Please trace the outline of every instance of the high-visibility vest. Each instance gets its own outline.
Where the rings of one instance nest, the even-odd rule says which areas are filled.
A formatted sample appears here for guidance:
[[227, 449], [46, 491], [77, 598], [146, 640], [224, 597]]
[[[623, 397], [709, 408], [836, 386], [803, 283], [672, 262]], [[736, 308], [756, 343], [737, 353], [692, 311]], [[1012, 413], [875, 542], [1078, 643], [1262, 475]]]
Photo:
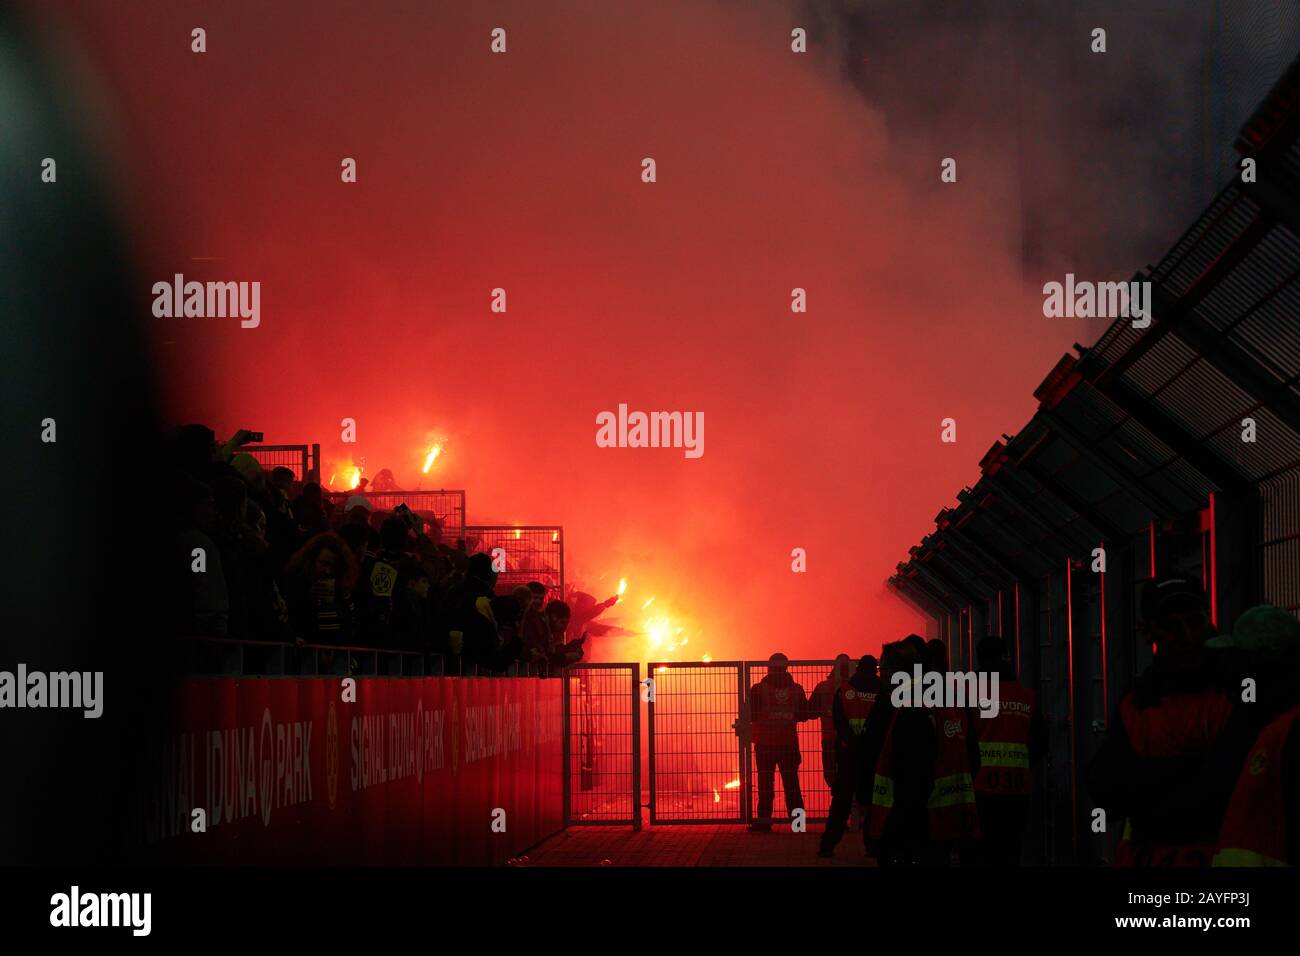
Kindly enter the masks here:
[[[1159, 758], [1208, 753], [1231, 713], [1233, 703], [1221, 692], [1211, 688], [1192, 694], [1171, 694], [1149, 707], [1139, 707], [1133, 694], [1129, 694], [1121, 701], [1120, 716], [1132, 750], [1140, 758]], [[1158, 843], [1145, 839], [1134, 842], [1132, 819], [1126, 819], [1115, 854], [1115, 865], [1146, 867], [1200, 867], [1210, 865], [1214, 848], [1212, 842]]]
[[897, 712], [890, 715], [884, 736], [882, 748], [877, 758], [871, 796], [871, 804], [869, 812], [868, 833], [872, 839], [879, 839], [883, 834], [886, 821], [894, 805], [893, 752], [892, 738]]
[[[835, 687], [831, 694], [832, 701], [820, 715], [820, 727], [823, 746], [833, 743], [836, 738], [836, 732], [833, 720], [833, 701], [835, 697], [839, 697], [849, 685], [847, 678], [836, 682]], [[814, 691], [814, 697], [820, 689], [820, 685]], [[830, 678], [824, 683], [829, 683]]]
[[936, 842], [948, 842], [978, 835], [978, 820], [968, 746], [969, 716], [964, 708], [939, 708], [932, 711], [931, 718], [935, 725], [936, 741], [935, 783], [928, 802], [930, 838]]
[[878, 696], [878, 690], [862, 691], [846, 683], [837, 692], [840, 698], [842, 712], [854, 735], [861, 736], [865, 731], [866, 720]]
[[1222, 824], [1212, 860], [1212, 866], [1287, 866], [1286, 808], [1284, 801], [1282, 770], [1282, 756], [1289, 736], [1300, 714], [1300, 704], [1274, 720], [1260, 733], [1241, 770]]
[[1233, 703], [1222, 691], [1207, 689], [1191, 694], [1170, 694], [1150, 707], [1139, 707], [1133, 694], [1129, 693], [1120, 703], [1120, 716], [1133, 753], [1141, 758], [1160, 758], [1209, 752], [1232, 712]]
[[975, 778], [975, 792], [982, 795], [1028, 795], [1030, 784], [1028, 743], [1035, 699], [1033, 691], [1014, 680], [999, 682], [999, 711], [995, 717], [975, 719], [974, 728], [979, 740], [980, 768]]
[[[978, 821], [967, 743], [967, 714], [961, 708], [936, 708], [928, 714], [935, 730], [936, 750], [933, 787], [927, 802], [929, 837], [934, 842], [947, 842], [978, 834]], [[893, 752], [893, 733], [896, 713], [891, 715], [881, 752], [878, 758], [872, 790], [871, 808], [868, 832], [874, 840], [883, 835], [886, 820], [894, 805]]]

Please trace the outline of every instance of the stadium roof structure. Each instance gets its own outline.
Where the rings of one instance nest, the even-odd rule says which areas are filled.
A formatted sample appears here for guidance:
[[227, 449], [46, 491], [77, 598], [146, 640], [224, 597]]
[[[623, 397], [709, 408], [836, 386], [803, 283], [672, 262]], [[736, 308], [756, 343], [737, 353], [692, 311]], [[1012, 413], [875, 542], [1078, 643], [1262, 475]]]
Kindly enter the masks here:
[[[1039, 410], [1018, 432], [993, 445], [979, 463], [981, 477], [936, 516], [936, 525], [897, 567], [889, 585], [933, 616], [983, 600], [1018, 581], [1032, 580], [1087, 558], [1104, 541], [1126, 540], [1155, 523], [1198, 512], [1215, 496], [1235, 496], [1255, 507], [1256, 598], [1300, 610], [1300, 64], [1297, 59], [1245, 125], [1236, 144], [1243, 161], [1254, 160], [1255, 182], [1238, 175], [1223, 189], [1155, 267], [1133, 277], [1152, 284], [1151, 323], [1142, 329], [1127, 318], [1117, 318], [1092, 346], [1063, 356], [1035, 392]], [[1254, 421], [1255, 441], [1242, 440], [1246, 419]]]

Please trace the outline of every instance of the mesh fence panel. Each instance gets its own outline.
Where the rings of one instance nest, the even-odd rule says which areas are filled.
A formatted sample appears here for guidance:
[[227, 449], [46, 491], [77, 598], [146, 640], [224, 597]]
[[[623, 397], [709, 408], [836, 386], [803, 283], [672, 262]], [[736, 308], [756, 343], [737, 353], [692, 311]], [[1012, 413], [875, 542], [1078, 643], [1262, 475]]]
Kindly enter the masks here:
[[[830, 723], [830, 706], [836, 684], [832, 682], [816, 696], [823, 705], [809, 712], [810, 719], [796, 724], [800, 758], [798, 777], [806, 818], [810, 821], [823, 821], [828, 817], [834, 768], [834, 733]], [[787, 670], [812, 703], [819, 685], [828, 679], [834, 665], [834, 661], [792, 661]], [[775, 776], [772, 818], [779, 822], [788, 820], [790, 809], [779, 772]], [[751, 701], [751, 691], [769, 672], [767, 661], [746, 663], [746, 699]], [[759, 789], [758, 766], [753, 746], [749, 753], [751, 785], [750, 789], [751, 813], [756, 820]]]
[[639, 718], [639, 664], [587, 664], [573, 666], [564, 671], [566, 720], [565, 769], [566, 824], [639, 824], [640, 775]]
[[312, 459], [310, 445], [265, 445], [261, 446], [247, 445], [239, 448], [239, 452], [252, 455], [259, 463], [264, 471], [269, 472], [277, 467], [289, 468], [294, 474], [294, 479], [298, 484], [311, 479], [310, 475], [316, 464]]
[[466, 548], [469, 553], [490, 553], [498, 547], [504, 551], [505, 571], [499, 573], [496, 588], [498, 594], [507, 594], [515, 587], [537, 580], [547, 588], [546, 600], [562, 599], [564, 583], [563, 556], [563, 529], [559, 526], [470, 526], [465, 529]]
[[651, 665], [650, 675], [654, 680], [654, 698], [649, 707], [651, 760], [650, 764], [652, 822], [704, 823], [741, 822], [743, 815], [740, 746], [734, 726], [741, 702], [739, 663], [665, 663]]
[[465, 492], [460, 490], [440, 490], [420, 491], [390, 492], [327, 492], [323, 497], [334, 506], [333, 521], [337, 525], [343, 521], [346, 502], [356, 495], [367, 500], [371, 507], [371, 524], [376, 527], [401, 504], [405, 504], [429, 523], [436, 523], [443, 543], [454, 546], [457, 540], [465, 536]]

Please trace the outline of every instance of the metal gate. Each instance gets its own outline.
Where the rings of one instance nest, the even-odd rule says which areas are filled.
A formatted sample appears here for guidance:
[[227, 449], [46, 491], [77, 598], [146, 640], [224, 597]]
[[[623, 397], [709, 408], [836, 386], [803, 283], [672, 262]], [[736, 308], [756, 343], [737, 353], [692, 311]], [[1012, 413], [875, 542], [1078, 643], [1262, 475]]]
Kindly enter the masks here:
[[653, 694], [649, 700], [650, 809], [652, 823], [736, 823], [745, 820], [748, 808], [742, 776], [744, 745], [736, 730], [744, 695], [741, 662], [695, 663], [676, 662], [652, 664]]
[[[650, 820], [654, 824], [691, 824], [748, 823], [758, 818], [759, 787], [763, 782], [750, 734], [749, 715], [751, 689], [768, 674], [768, 662], [664, 663], [651, 664], [643, 690], [639, 663], [595, 663], [573, 665], [564, 671], [563, 789], [566, 825], [641, 825], [641, 705], [648, 702], [648, 758]], [[833, 661], [802, 660], [789, 663], [788, 671], [810, 702], [804, 719], [796, 725], [800, 759], [797, 777], [807, 821], [824, 821], [829, 812], [833, 751], [828, 735]], [[790, 819], [790, 802], [780, 773], [774, 773], [771, 821], [779, 823]]]
[[[836, 684], [828, 680], [835, 662], [828, 660], [791, 660], [787, 671], [809, 699], [808, 719], [796, 724], [800, 761], [797, 774], [806, 821], [823, 822], [828, 818], [834, 769], [833, 731], [830, 726], [830, 707]], [[748, 747], [746, 781], [753, 784], [747, 788], [748, 819], [757, 820], [760, 781], [757, 757], [752, 746]], [[774, 776], [774, 799], [770, 822], [779, 823], [790, 820], [789, 803], [781, 775], [778, 771]], [[768, 674], [768, 661], [745, 663], [745, 713], [747, 717], [752, 689]], [[831, 736], [823, 737], [823, 717]], [[857, 665], [853, 662], [848, 673]]]
[[[749, 730], [750, 690], [767, 675], [768, 663], [764, 662], [666, 663], [650, 664], [654, 692], [649, 704], [648, 740], [651, 823], [747, 823], [757, 819], [760, 775]], [[821, 688], [821, 709], [810, 705], [806, 719], [797, 725], [800, 759], [797, 775], [807, 821], [824, 821], [829, 813], [828, 757], [833, 762], [833, 751], [823, 747], [822, 714], [829, 720], [831, 684]], [[816, 691], [833, 667], [833, 661], [790, 661], [788, 671], [814, 705], [818, 699]], [[779, 772], [774, 775], [772, 821], [789, 820], [789, 806]]]
[[635, 663], [585, 663], [566, 667], [563, 678], [563, 793], [565, 825], [629, 825], [641, 828], [640, 665]]

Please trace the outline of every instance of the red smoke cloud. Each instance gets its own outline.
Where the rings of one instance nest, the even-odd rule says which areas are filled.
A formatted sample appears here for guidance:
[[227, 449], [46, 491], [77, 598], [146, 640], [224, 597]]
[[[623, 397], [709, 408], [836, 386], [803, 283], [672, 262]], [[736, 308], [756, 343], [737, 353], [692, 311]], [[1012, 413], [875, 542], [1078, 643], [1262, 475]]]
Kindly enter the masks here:
[[[1011, 175], [981, 154], [958, 154], [959, 183], [939, 184], [940, 154], [920, 154], [892, 141], [884, 118], [841, 81], [826, 49], [790, 53], [794, 15], [777, 5], [746, 13], [693, 4], [584, 4], [556, 12], [528, 3], [453, 10], [365, 5], [143, 4], [75, 4], [48, 19], [77, 33], [117, 130], [122, 202], [139, 245], [142, 309], [152, 283], [182, 272], [187, 279], [261, 281], [261, 327], [241, 330], [237, 319], [145, 319], [153, 329], [171, 419], [264, 430], [268, 442], [321, 441], [328, 463], [353, 453], [413, 485], [432, 435], [448, 441], [425, 486], [467, 488], [470, 520], [564, 524], [569, 574], [605, 598], [623, 575], [630, 582], [621, 622], [639, 627], [645, 598], [692, 636], [684, 657], [860, 655], [921, 625], [914, 613], [887, 593], [882, 583], [958, 487], [974, 482], [981, 453], [1032, 413], [1031, 389], [1071, 341], [1095, 336], [1101, 325], [1042, 317], [1040, 291], [1019, 279]], [[633, 409], [704, 412], [705, 455], [690, 461], [677, 449], [597, 449], [595, 415], [625, 402]], [[338, 442], [343, 417], [359, 423], [355, 450]], [[508, 54], [489, 53], [489, 30], [507, 28]], [[206, 28], [208, 53], [190, 53], [190, 29]], [[807, 289], [808, 314], [790, 313], [792, 288]], [[791, 573], [791, 548], [807, 548], [807, 574]], [[357, 159], [358, 184], [340, 182], [342, 158]], [[957, 419], [957, 444], [940, 443], [940, 421]], [[508, 292], [507, 314], [488, 311], [494, 287]], [[658, 183], [640, 182], [642, 158], [656, 159]], [[637, 653], [632, 645], [596, 651], [606, 658]]]

